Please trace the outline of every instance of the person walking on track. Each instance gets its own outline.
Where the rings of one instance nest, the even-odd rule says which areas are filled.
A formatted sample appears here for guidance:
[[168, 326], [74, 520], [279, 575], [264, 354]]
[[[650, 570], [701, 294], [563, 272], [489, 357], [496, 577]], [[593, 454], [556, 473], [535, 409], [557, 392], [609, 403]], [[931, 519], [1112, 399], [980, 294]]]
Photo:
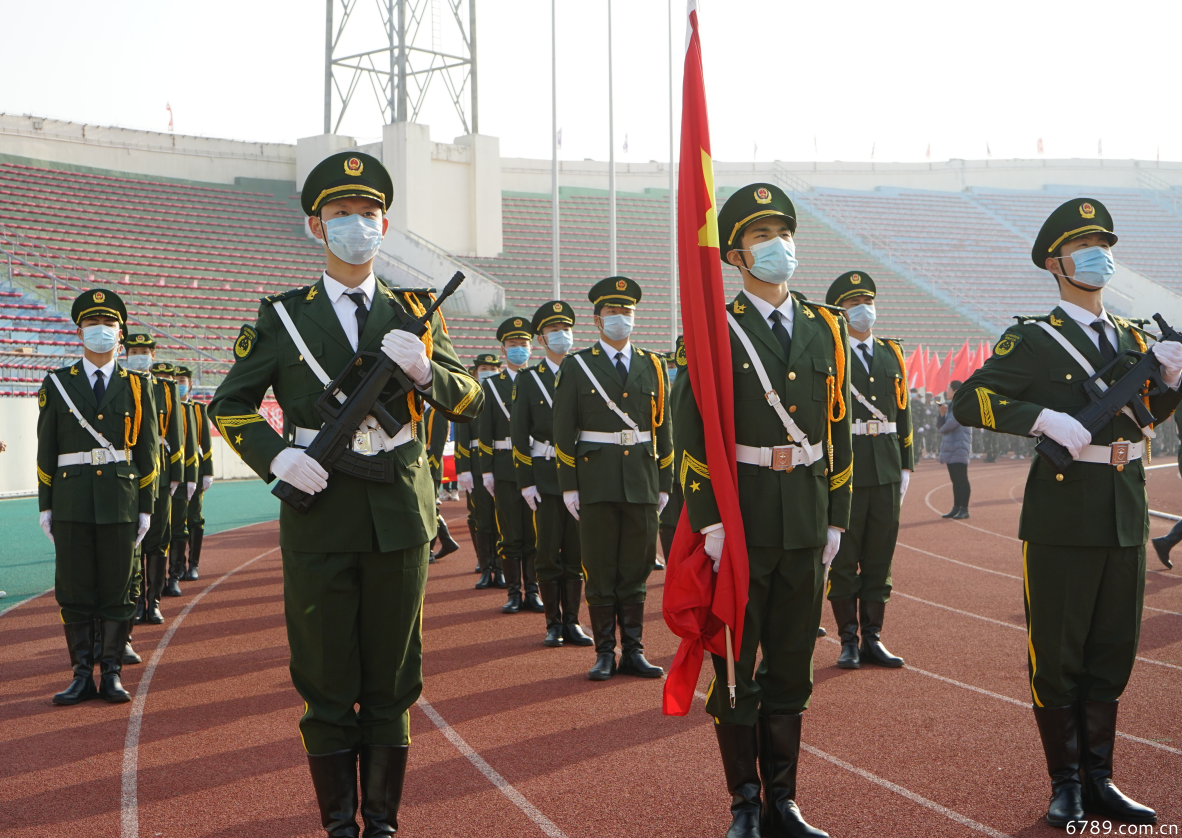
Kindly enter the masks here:
[[[263, 298], [255, 325], [244, 325], [234, 345], [235, 362], [210, 404], [210, 413], [227, 444], [265, 481], [280, 479], [317, 499], [306, 515], [283, 503], [279, 509], [285, 613], [293, 684], [306, 704], [299, 725], [324, 828], [329, 836], [357, 837], [358, 781], [365, 836], [394, 835], [408, 757], [409, 709], [422, 692], [422, 608], [428, 565], [428, 546], [436, 530], [435, 488], [417, 430], [425, 400], [457, 422], [471, 422], [483, 404], [482, 391], [456, 358], [441, 315], [435, 314], [422, 338], [398, 327], [427, 312], [428, 293], [390, 289], [371, 270], [388, 223], [384, 216], [393, 196], [391, 179], [379, 160], [359, 152], [344, 152], [327, 157], [309, 173], [300, 198], [312, 233], [325, 244], [326, 269], [314, 284]], [[352, 364], [357, 350], [386, 354], [414, 384], [412, 393], [383, 403], [400, 429], [392, 436], [370, 415], [353, 436], [352, 452], [391, 463], [392, 482], [365, 481], [336, 469], [331, 475], [303, 450], [315, 439], [322, 420], [315, 406], [326, 384]], [[291, 427], [288, 439], [276, 432], [257, 410], [270, 388]]]
[[[890, 668], [903, 667], [904, 660], [888, 651], [879, 638], [892, 588], [891, 569], [899, 529], [900, 509], [914, 465], [915, 453], [912, 416], [902, 347], [898, 341], [876, 337], [872, 332], [877, 316], [876, 282], [864, 271], [850, 271], [839, 276], [828, 289], [825, 303], [843, 308], [850, 335], [850, 377], [854, 467], [850, 522], [830, 571], [827, 594], [842, 644], [837, 667], [857, 670], [863, 662]], [[857, 640], [861, 628], [861, 647]]]
[[[1033, 264], [1054, 276], [1062, 300], [1049, 314], [1019, 318], [996, 342], [991, 357], [956, 392], [951, 408], [960, 424], [1024, 436], [1044, 436], [1064, 445], [1075, 461], [1061, 473], [1040, 455], [1034, 459], [1027, 480], [1019, 528], [1022, 543], [1029, 674], [1034, 712], [1052, 785], [1046, 821], [1061, 829], [1085, 819], [1085, 812], [1134, 824], [1156, 823], [1156, 812], [1122, 794], [1112, 781], [1118, 703], [1136, 660], [1145, 582], [1148, 505], [1142, 456], [1148, 442], [1142, 428], [1124, 412], [1092, 435], [1073, 416], [1089, 402], [1083, 383], [1125, 350], [1154, 353], [1170, 390], [1148, 398], [1148, 408], [1160, 424], [1182, 401], [1182, 344], [1160, 341], [1147, 349], [1145, 333], [1104, 309], [1103, 289], [1116, 271], [1111, 249], [1117, 242], [1111, 215], [1101, 202], [1082, 197], [1063, 203], [1043, 224], [1032, 249]], [[1118, 367], [1104, 374], [1107, 383], [1120, 376]]]
[[[740, 504], [749, 566], [749, 586], [739, 653], [734, 663], [735, 702], [728, 700], [727, 658], [712, 655], [715, 672], [705, 707], [712, 717], [731, 800], [730, 838], [827, 836], [806, 822], [797, 804], [797, 771], [804, 713], [813, 691], [812, 662], [824, 595], [824, 581], [850, 519], [853, 468], [847, 328], [842, 309], [808, 301], [788, 289], [795, 266], [796, 210], [784, 191], [771, 184], [755, 183], [736, 190], [717, 216], [721, 259], [739, 270], [744, 287], [728, 306], [733, 370], [735, 439]], [[707, 462], [703, 418], [688, 374], [678, 376], [673, 408], [678, 472], [692, 529], [705, 535], [705, 550], [718, 573], [726, 536]]]
[[[493, 497], [484, 488], [480, 462], [480, 441], [476, 422], [455, 424], [455, 447], [457, 482], [466, 495], [469, 528], [477, 558], [477, 570], [481, 575], [475, 586], [476, 590], [491, 587], [504, 589], [506, 584], [496, 551], [497, 530]], [[481, 383], [500, 372], [500, 359], [492, 353], [481, 353], [474, 358], [469, 372]]]
[[972, 428], [963, 426], [949, 410], [956, 391], [963, 385], [960, 380], [952, 380], [944, 395], [944, 401], [938, 405], [937, 429], [940, 435], [939, 462], [946, 465], [953, 488], [953, 508], [941, 517], [950, 519], [963, 520], [969, 518], [969, 504], [971, 496], [971, 485], [968, 474], [968, 467], [972, 457]]

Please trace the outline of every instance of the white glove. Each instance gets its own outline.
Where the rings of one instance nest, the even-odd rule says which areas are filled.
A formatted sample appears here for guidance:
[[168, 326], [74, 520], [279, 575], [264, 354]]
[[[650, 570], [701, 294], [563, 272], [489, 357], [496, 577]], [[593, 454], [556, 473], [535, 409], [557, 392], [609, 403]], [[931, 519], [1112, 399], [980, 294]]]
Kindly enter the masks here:
[[186, 499], [191, 500], [196, 490], [197, 482], [186, 482]]
[[472, 492], [474, 488], [474, 479], [471, 472], [461, 472], [457, 478], [457, 482], [460, 489], [466, 492]]
[[150, 526], [151, 513], [139, 513], [137, 534], [135, 544], [137, 547], [142, 542]]
[[1177, 389], [1182, 379], [1182, 345], [1174, 341], [1163, 341], [1154, 344], [1150, 350], [1162, 365], [1163, 369], [1163, 378], [1168, 386], [1172, 389]]
[[659, 492], [658, 510], [658, 514], [661, 514], [668, 503], [669, 499], [669, 493], [665, 492]]
[[491, 473], [484, 473], [482, 476], [482, 483], [485, 489], [490, 495], [494, 495], [495, 481], [495, 476]]
[[834, 558], [839, 550], [843, 530], [830, 526], [827, 533], [827, 542], [822, 557], [823, 566], [827, 569], [830, 567]]
[[180, 481], [170, 481], [169, 495], [171, 496], [175, 495], [175, 493], [180, 484]]
[[1078, 457], [1083, 447], [1091, 442], [1091, 434], [1073, 416], [1046, 408], [1041, 411], [1031, 431], [1032, 435], [1045, 435], [1066, 447], [1073, 458]]
[[706, 553], [713, 561], [713, 569], [716, 574], [719, 570], [725, 538], [724, 526], [720, 523], [706, 528], [701, 531], [705, 538], [705, 543], [704, 548]]
[[430, 362], [427, 357], [425, 345], [420, 338], [408, 332], [400, 330], [392, 330], [385, 335], [382, 342], [382, 350], [393, 361], [411, 378], [418, 387], [422, 388], [431, 382], [433, 375]]
[[202, 492], [207, 491], [211, 487], [213, 480], [213, 475], [206, 475], [202, 477]]
[[901, 490], [900, 501], [902, 502], [907, 492], [912, 471], [904, 469], [901, 474]]
[[540, 503], [540, 493], [535, 485], [521, 489], [522, 496], [531, 511], [536, 512], [538, 503]]
[[579, 520], [580, 499], [579, 498], [579, 490], [563, 491], [563, 500], [568, 510], [575, 520]]
[[54, 543], [54, 537], [52, 533], [52, 522], [53, 518], [51, 510], [47, 510], [40, 513], [40, 525], [43, 530], [51, 542]]
[[289, 447], [280, 452], [273, 460], [270, 466], [271, 473], [281, 480], [309, 494], [314, 494], [326, 488], [328, 475], [321, 465], [302, 450]]

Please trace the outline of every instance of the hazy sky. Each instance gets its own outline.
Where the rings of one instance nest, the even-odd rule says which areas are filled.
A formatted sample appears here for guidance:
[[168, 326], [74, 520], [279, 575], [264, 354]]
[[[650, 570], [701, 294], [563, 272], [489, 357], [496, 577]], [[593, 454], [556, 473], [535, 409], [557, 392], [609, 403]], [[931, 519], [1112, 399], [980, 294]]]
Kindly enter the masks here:
[[[1176, 41], [1182, 17], [1180, 2], [996, 1], [986, 4], [923, 0], [792, 3], [785, 0], [702, 0], [701, 24], [715, 160], [923, 160], [930, 143], [932, 159], [1004, 157], [1036, 157], [1040, 137], [1047, 157], [1098, 157], [1129, 158], [1182, 160], [1182, 112], [1177, 105]], [[0, 56], [0, 112], [27, 113], [89, 123], [167, 131], [166, 103], [172, 103], [178, 133], [284, 142], [322, 132], [325, 0], [207, 0], [201, 3], [152, 0], [61, 0], [52, 4], [0, 0], [0, 25], [8, 36]], [[481, 132], [499, 137], [503, 156], [550, 157], [551, 108], [550, 0], [477, 0]], [[616, 161], [667, 160], [669, 155], [668, 0], [613, 0]], [[563, 159], [608, 158], [607, 0], [557, 0], [559, 107]], [[367, 92], [347, 115], [341, 132], [368, 139], [380, 136], [380, 117]], [[462, 131], [450, 105], [441, 94], [431, 100], [420, 121], [431, 125], [434, 140], [449, 141]], [[672, 7], [676, 99], [680, 98], [685, 5], [675, 0]], [[424, 32], [432, 31], [431, 7], [449, 17], [447, 0], [418, 0], [427, 10]], [[357, 0], [366, 20], [375, 21], [374, 0]], [[365, 41], [371, 30], [360, 25], [350, 33], [353, 46]], [[369, 46], [379, 45], [384, 34], [376, 28]], [[439, 28], [446, 44], [450, 17]]]

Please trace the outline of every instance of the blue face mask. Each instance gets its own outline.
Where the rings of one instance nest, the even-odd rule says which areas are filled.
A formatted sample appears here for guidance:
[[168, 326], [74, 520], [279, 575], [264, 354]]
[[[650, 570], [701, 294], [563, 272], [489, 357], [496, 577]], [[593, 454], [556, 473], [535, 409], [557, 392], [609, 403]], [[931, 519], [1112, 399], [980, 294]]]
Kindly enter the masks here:
[[753, 264], [747, 271], [759, 280], [774, 284], [779, 284], [789, 281], [799, 263], [795, 256], [795, 245], [792, 239], [777, 238], [772, 240], [758, 243], [745, 252], [752, 254]]
[[322, 221], [329, 250], [341, 260], [351, 265], [362, 265], [374, 259], [380, 247], [382, 239], [382, 220], [370, 218], [360, 215], [352, 215]]
[[573, 346], [573, 332], [569, 330], [556, 330], [545, 334], [548, 349], [552, 352], [563, 355], [567, 354]]
[[608, 339], [616, 341], [623, 340], [629, 337], [633, 329], [634, 323], [634, 317], [629, 315], [609, 315], [602, 317], [603, 328], [603, 332]]
[[100, 325], [93, 325], [82, 328], [82, 341], [85, 347], [92, 352], [102, 354], [112, 351], [118, 344], [119, 328], [114, 326]]
[[189, 385], [182, 383], [178, 384], [178, 395], [181, 400], [185, 399], [188, 393]]
[[483, 370], [478, 373], [478, 377], [480, 381], [483, 381], [494, 376], [498, 374], [498, 371], [494, 370]]
[[506, 355], [508, 362], [516, 366], [524, 366], [528, 361], [531, 354], [531, 347], [523, 346], [506, 347]]
[[671, 386], [678, 373], [678, 368], [674, 367], [668, 369], [668, 375]]
[[873, 304], [860, 304], [847, 310], [848, 318], [851, 329], [860, 333], [864, 333], [871, 330], [876, 320], [876, 311]]
[[1089, 286], [1100, 288], [1106, 286], [1115, 274], [1115, 264], [1110, 250], [1104, 247], [1092, 246], [1075, 251], [1069, 255], [1075, 266], [1074, 280]]
[[144, 372], [148, 371], [152, 362], [152, 358], [149, 354], [142, 354], [130, 355], [126, 359], [125, 365], [129, 368], [138, 371]]

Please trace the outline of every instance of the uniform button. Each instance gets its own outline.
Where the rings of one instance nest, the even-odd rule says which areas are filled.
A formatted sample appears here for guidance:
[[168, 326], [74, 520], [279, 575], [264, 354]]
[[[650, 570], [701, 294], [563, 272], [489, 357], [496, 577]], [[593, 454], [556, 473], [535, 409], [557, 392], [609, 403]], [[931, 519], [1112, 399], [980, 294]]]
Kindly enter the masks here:
[[1069, 373], [1065, 376], [1067, 380], [1071, 380], [1072, 379], [1072, 375]]
[[622, 453], [624, 453], [624, 456], [628, 456], [630, 452], [627, 450], [626, 450]]
[[103, 470], [99, 469], [95, 471], [97, 476], [101, 476], [102, 475], [102, 471]]
[[1064, 478], [1063, 474], [1059, 473], [1061, 474], [1056, 474], [1056, 480], [1061, 482]]
[[873, 376], [872, 375], [869, 379], [870, 383], [873, 383], [875, 380]]
[[65, 472], [63, 472], [62, 476], [64, 479], [67, 475], [67, 473]]
[[358, 366], [362, 365], [362, 360], [363, 359], [359, 358], [355, 361], [355, 365]]
[[1119, 472], [1123, 472], [1124, 468], [1123, 464], [1116, 466], [1116, 470]]
[[584, 461], [587, 462], [589, 461], [588, 457], [584, 457]]
[[301, 353], [298, 358], [298, 360], [302, 362], [304, 359], [304, 357]]
[[876, 400], [876, 396], [874, 395], [872, 395], [871, 398], [871, 400]]
[[796, 412], [797, 408], [794, 404], [789, 407], [789, 412], [792, 413]]
[[748, 369], [750, 365], [748, 365], [750, 364], [745, 362], [743, 365], [744, 370], [745, 369]]
[[98, 420], [103, 420], [103, 418], [104, 418], [102, 414], [99, 414], [97, 417]]
[[793, 370], [788, 373], [788, 379], [791, 380], [795, 380], [796, 376], [796, 374]]
[[794, 470], [794, 466], [787, 466], [785, 470], [786, 473], [790, 473]]
[[626, 392], [625, 391], [622, 395], [622, 397], [626, 398], [628, 397], [628, 393]]

